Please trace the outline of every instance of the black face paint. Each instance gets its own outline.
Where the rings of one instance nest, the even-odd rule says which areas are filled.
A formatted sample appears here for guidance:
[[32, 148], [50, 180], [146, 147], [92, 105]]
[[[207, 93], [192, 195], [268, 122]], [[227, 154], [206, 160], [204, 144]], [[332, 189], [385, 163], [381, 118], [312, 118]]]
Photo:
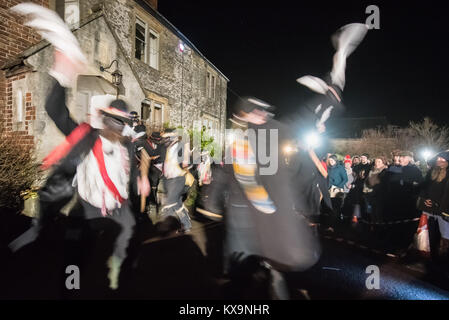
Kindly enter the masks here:
[[125, 125], [124, 122], [118, 119], [112, 117], [106, 116], [103, 118], [103, 122], [106, 127], [111, 130], [115, 132], [120, 133], [123, 131]]

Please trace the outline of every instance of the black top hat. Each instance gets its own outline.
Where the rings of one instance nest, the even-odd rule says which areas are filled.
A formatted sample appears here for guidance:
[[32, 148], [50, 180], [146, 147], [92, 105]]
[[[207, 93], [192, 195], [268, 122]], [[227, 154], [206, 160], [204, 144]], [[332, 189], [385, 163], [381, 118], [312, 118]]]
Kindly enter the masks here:
[[126, 102], [120, 99], [116, 100], [114, 100], [110, 105], [109, 107], [103, 108], [99, 110], [104, 116], [107, 116], [123, 122], [129, 124], [133, 123], [132, 122], [132, 116], [128, 112], [128, 108]]

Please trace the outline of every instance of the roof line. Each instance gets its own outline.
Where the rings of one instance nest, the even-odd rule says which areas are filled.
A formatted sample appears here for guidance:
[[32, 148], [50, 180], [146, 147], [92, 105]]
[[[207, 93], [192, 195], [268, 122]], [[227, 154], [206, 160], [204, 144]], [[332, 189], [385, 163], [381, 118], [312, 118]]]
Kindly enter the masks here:
[[213, 68], [215, 70], [229, 82], [230, 80], [213, 64], [204, 56], [188, 38], [184, 35], [169, 21], [161, 14], [156, 10], [155, 10], [144, 1], [142, 0], [136, 0], [136, 3], [140, 5], [143, 9], [150, 13], [153, 16], [160, 22], [169, 29], [176, 35], [184, 41], [189, 46], [199, 55], [210, 64]]

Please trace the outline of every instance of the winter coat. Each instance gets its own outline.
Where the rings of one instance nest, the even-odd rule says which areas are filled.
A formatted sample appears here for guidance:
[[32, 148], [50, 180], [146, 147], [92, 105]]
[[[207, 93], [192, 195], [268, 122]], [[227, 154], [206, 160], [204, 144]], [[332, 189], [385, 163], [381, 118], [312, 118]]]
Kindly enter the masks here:
[[352, 187], [352, 183], [353, 184], [355, 177], [354, 179], [354, 174], [352, 170], [352, 168], [346, 169], [348, 168], [345, 168], [348, 179], [348, 180], [344, 187], [344, 192], [348, 194]]
[[329, 181], [329, 186], [335, 186], [339, 188], [344, 188], [345, 185], [348, 181], [348, 176], [345, 169], [342, 165], [338, 164], [334, 165], [336, 166], [330, 166], [328, 167]]
[[[421, 187], [420, 198], [418, 205], [418, 209], [428, 212], [436, 214], [449, 213], [449, 170], [446, 168], [446, 177], [440, 182], [431, 179], [432, 170], [429, 170], [423, 183]], [[432, 200], [432, 209], [424, 205], [424, 201], [428, 199]]]
[[368, 193], [373, 192], [374, 189], [378, 189], [375, 187], [380, 187], [380, 185], [384, 178], [386, 173], [386, 167], [385, 167], [381, 169], [381, 170], [373, 168], [369, 173], [365, 181], [364, 189], [363, 191], [364, 193]]

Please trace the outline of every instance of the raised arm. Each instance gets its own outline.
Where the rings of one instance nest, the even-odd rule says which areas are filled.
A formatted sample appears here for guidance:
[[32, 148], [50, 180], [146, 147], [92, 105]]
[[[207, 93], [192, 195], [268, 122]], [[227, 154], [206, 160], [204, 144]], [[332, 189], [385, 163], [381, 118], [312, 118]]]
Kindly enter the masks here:
[[78, 125], [70, 116], [69, 110], [66, 105], [66, 97], [65, 88], [60, 85], [56, 80], [50, 93], [46, 100], [45, 109], [49, 116], [54, 122], [58, 129], [66, 136], [70, 134]]

